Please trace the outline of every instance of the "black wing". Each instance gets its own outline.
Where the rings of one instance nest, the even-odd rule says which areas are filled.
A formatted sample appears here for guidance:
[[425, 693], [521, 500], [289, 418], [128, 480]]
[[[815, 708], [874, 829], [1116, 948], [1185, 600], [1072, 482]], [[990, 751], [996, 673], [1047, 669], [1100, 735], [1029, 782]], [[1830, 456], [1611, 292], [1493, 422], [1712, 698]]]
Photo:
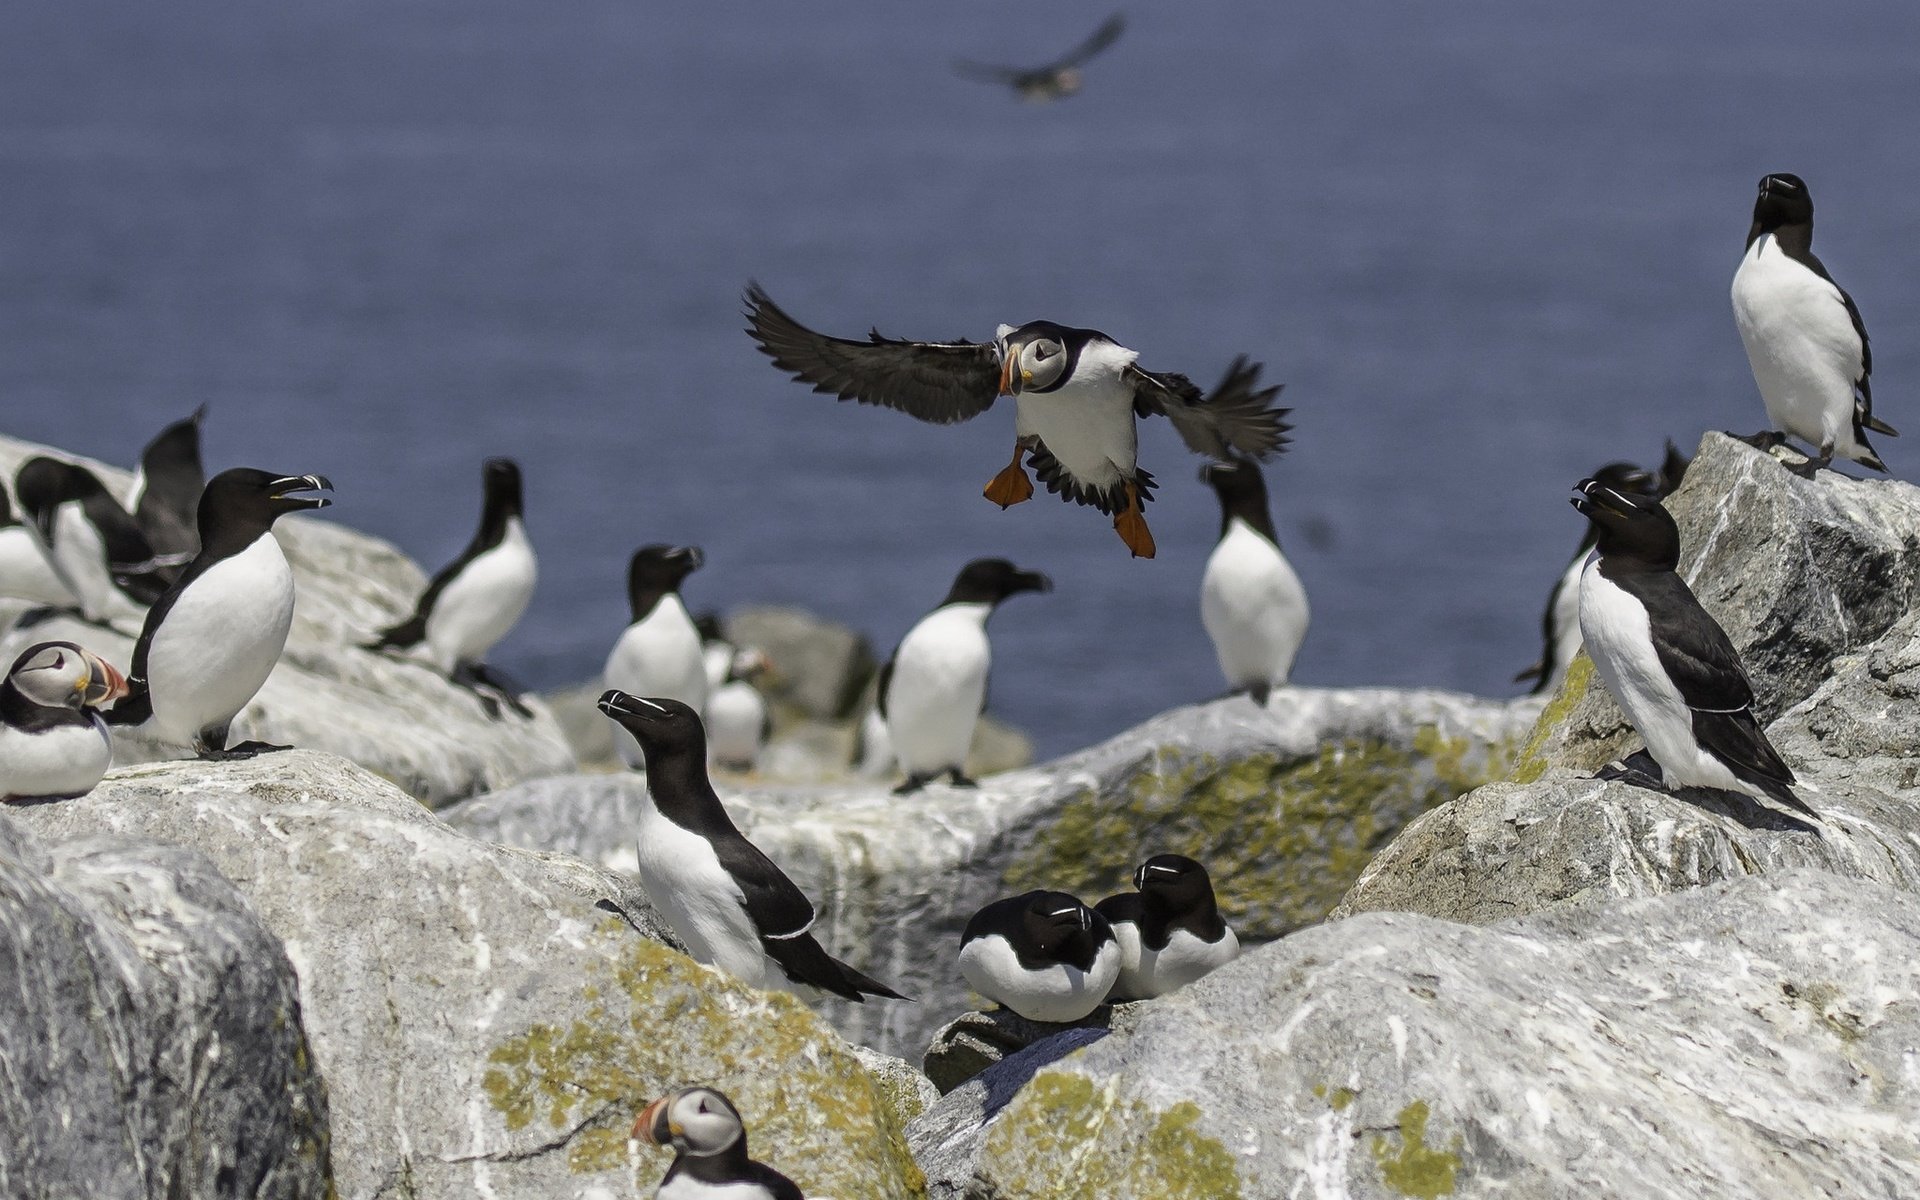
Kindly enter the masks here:
[[770, 1200], [805, 1200], [802, 1190], [791, 1179], [763, 1163], [750, 1162], [749, 1167], [753, 1182], [765, 1190]]
[[883, 720], [888, 716], [887, 707], [887, 695], [895, 665], [895, 656], [891, 656], [880, 668], [877, 679], [875, 706]]
[[133, 516], [157, 555], [193, 555], [198, 553], [197, 506], [205, 482], [200, 449], [200, 429], [207, 409], [203, 404], [190, 415], [165, 427], [144, 449], [141, 462], [142, 492]]
[[747, 913], [759, 936], [763, 949], [792, 981], [817, 987], [857, 1002], [866, 993], [901, 998], [898, 994], [828, 955], [809, 931], [816, 915], [812, 904], [780, 868], [743, 837], [715, 839], [714, 848], [723, 867], [742, 890]]
[[1235, 451], [1263, 460], [1281, 451], [1288, 441], [1286, 434], [1291, 427], [1284, 419], [1290, 410], [1271, 405], [1283, 386], [1258, 387], [1260, 365], [1237, 356], [1213, 391], [1205, 396], [1182, 374], [1155, 374], [1130, 365], [1127, 373], [1134, 387], [1136, 414], [1143, 416], [1158, 414], [1168, 417], [1187, 446], [1196, 453], [1225, 461]]
[[750, 335], [779, 368], [819, 392], [899, 410], [924, 421], [940, 424], [958, 423], [979, 415], [992, 405], [999, 391], [999, 355], [995, 345], [966, 342], [926, 343], [888, 339], [873, 331], [867, 343], [832, 337], [805, 328], [780, 309], [757, 284], [749, 284], [745, 294]]
[[477, 554], [471, 545], [458, 559], [444, 567], [434, 575], [411, 615], [401, 622], [383, 630], [375, 641], [364, 645], [363, 649], [376, 650], [390, 647], [404, 649], [417, 645], [426, 638], [427, 622], [440, 594], [458, 573]]
[[1858, 308], [1850, 294], [1835, 280], [1818, 257], [1809, 250], [1805, 253], [1804, 264], [1834, 287], [1847, 312], [1861, 345], [1861, 370], [1855, 386], [1859, 394], [1856, 404], [1856, 425], [1891, 436], [1898, 436], [1897, 431], [1873, 417], [1871, 389], [1872, 356], [1870, 339]]
[[966, 60], [954, 60], [953, 69], [963, 77], [986, 82], [1006, 83], [1018, 86], [1028, 79], [1031, 73], [1025, 70], [979, 63]]
[[1108, 18], [1080, 45], [1042, 69], [1050, 73], [1076, 67], [1094, 57], [1112, 45], [1123, 33], [1126, 22], [1123, 14], [1116, 13]]

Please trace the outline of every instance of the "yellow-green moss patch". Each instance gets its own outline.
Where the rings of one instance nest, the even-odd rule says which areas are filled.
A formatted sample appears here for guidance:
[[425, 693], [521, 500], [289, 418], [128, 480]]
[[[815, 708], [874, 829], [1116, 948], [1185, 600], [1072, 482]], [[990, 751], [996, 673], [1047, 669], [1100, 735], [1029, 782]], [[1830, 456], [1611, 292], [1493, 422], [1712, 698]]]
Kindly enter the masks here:
[[1325, 1084], [1313, 1087], [1313, 1094], [1327, 1103], [1336, 1112], [1345, 1111], [1357, 1097], [1358, 1093], [1352, 1089], [1344, 1086], [1329, 1088]]
[[1124, 889], [1137, 859], [1153, 853], [1184, 853], [1209, 865], [1223, 913], [1244, 936], [1276, 937], [1324, 918], [1383, 845], [1419, 813], [1506, 773], [1510, 758], [1501, 748], [1427, 727], [1417, 730], [1412, 749], [1358, 738], [1327, 744], [1311, 757], [1290, 760], [1260, 753], [1223, 764], [1213, 757], [1186, 758], [1164, 749], [1108, 799], [1089, 789], [1065, 803], [1053, 822], [1010, 865], [1003, 880], [1010, 891], [1055, 887], [1094, 898]]
[[[594, 936], [619, 947], [581, 980], [582, 1011], [571, 1021], [535, 1025], [498, 1043], [489, 1055], [482, 1090], [510, 1132], [536, 1125], [556, 1133], [574, 1130], [566, 1148], [569, 1169], [581, 1173], [626, 1170], [628, 1129], [642, 1106], [674, 1087], [703, 1082], [727, 1092], [742, 1109], [754, 1151], [813, 1193], [884, 1200], [924, 1194], [924, 1179], [908, 1153], [894, 1110], [879, 1094], [871, 1077], [818, 1018], [793, 996], [752, 991], [699, 968], [684, 956], [610, 922]], [[671, 1156], [658, 1151], [658, 1168], [663, 1173]]]
[[1575, 656], [1559, 689], [1543, 710], [1535, 723], [1508, 776], [1514, 783], [1529, 783], [1538, 780], [1548, 767], [1547, 746], [1554, 733], [1565, 725], [1575, 706], [1586, 694], [1593, 674], [1593, 664], [1584, 651]]
[[1163, 1111], [1119, 1096], [1076, 1073], [1049, 1069], [1035, 1076], [989, 1130], [981, 1164], [996, 1197], [1006, 1200], [1240, 1200], [1243, 1196], [1235, 1159], [1221, 1142], [1199, 1131], [1200, 1108], [1185, 1100]]
[[1404, 1108], [1398, 1116], [1399, 1133], [1397, 1150], [1393, 1139], [1378, 1134], [1371, 1141], [1371, 1152], [1385, 1184], [1401, 1194], [1419, 1200], [1433, 1200], [1453, 1193], [1456, 1175], [1461, 1163], [1459, 1151], [1464, 1143], [1456, 1133], [1449, 1150], [1433, 1149], [1425, 1143], [1430, 1110], [1426, 1101], [1416, 1100]]

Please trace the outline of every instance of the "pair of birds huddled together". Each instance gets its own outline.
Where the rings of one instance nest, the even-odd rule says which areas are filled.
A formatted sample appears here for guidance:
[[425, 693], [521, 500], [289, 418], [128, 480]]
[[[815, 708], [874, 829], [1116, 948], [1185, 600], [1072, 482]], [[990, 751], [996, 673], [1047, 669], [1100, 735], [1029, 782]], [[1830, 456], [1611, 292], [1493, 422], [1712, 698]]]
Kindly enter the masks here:
[[1079, 1021], [1104, 1002], [1152, 999], [1177, 989], [1238, 958], [1240, 947], [1236, 935], [1221, 917], [1208, 873], [1199, 862], [1178, 854], [1159, 854], [1141, 864], [1132, 877], [1134, 890], [1111, 896], [1090, 907], [1066, 891], [1038, 890], [998, 900], [977, 911], [963, 930], [959, 960], [962, 975], [975, 992], [1030, 1020], [1057, 1023]]
[[[281, 655], [293, 619], [294, 587], [291, 569], [271, 529], [284, 513], [325, 507], [329, 499], [305, 493], [331, 490], [324, 477], [238, 468], [222, 472], [206, 484], [196, 506], [197, 550], [142, 614], [129, 671], [123, 677], [98, 655], [70, 642], [37, 643], [18, 657], [0, 687], [0, 798], [77, 796], [92, 790], [111, 763], [113, 733], [190, 748], [203, 759], [239, 758], [278, 748], [255, 742], [227, 746], [231, 721], [262, 686]], [[112, 500], [104, 492], [64, 493], [47, 506], [31, 480], [20, 487], [43, 549], [78, 596], [87, 589], [76, 563], [110, 576], [110, 554], [98, 534]]]

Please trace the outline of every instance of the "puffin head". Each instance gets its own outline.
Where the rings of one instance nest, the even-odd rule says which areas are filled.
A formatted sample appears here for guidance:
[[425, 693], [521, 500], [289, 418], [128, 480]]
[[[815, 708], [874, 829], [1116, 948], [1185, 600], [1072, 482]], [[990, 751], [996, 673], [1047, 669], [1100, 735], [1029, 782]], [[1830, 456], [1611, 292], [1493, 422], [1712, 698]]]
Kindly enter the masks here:
[[745, 1139], [744, 1123], [738, 1111], [726, 1095], [711, 1087], [695, 1086], [678, 1089], [650, 1103], [633, 1123], [630, 1137], [634, 1140], [660, 1146], [670, 1146], [682, 1153], [703, 1157], [723, 1153]]
[[999, 394], [1017, 396], [1028, 391], [1043, 393], [1058, 387], [1064, 380], [1071, 366], [1068, 330], [1051, 322], [1037, 321], [1015, 328], [1002, 326], [996, 338], [1001, 360]]
[[1641, 561], [1657, 569], [1674, 569], [1678, 566], [1680, 545], [1677, 524], [1654, 495], [1609, 487], [1598, 479], [1589, 477], [1578, 485], [1570, 502], [1595, 526], [1598, 549], [1603, 557], [1617, 556]]
[[1796, 175], [1785, 173], [1772, 173], [1763, 177], [1759, 182], [1753, 219], [1763, 233], [1790, 224], [1812, 223], [1813, 205], [1806, 184]]
[[7, 678], [22, 695], [42, 706], [78, 709], [102, 706], [124, 697], [129, 686], [119, 671], [99, 656], [71, 642], [53, 641], [32, 645], [15, 662]]

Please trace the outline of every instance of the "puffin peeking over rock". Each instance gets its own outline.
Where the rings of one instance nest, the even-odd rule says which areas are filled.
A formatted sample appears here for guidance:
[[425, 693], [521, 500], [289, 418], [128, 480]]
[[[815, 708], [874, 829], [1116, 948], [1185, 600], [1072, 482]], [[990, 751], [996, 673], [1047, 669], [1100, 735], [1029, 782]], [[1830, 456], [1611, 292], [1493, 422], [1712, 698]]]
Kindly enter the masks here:
[[676, 1157], [654, 1193], [656, 1200], [804, 1200], [802, 1191], [786, 1176], [749, 1156], [745, 1124], [732, 1100], [715, 1088], [699, 1086], [680, 1088], [650, 1103], [635, 1121], [630, 1136], [633, 1141], [675, 1149]]
[[111, 764], [111, 738], [98, 710], [126, 696], [127, 684], [120, 672], [98, 655], [71, 642], [53, 641], [32, 645], [18, 657], [0, 685], [0, 800], [77, 797], [93, 790]]

